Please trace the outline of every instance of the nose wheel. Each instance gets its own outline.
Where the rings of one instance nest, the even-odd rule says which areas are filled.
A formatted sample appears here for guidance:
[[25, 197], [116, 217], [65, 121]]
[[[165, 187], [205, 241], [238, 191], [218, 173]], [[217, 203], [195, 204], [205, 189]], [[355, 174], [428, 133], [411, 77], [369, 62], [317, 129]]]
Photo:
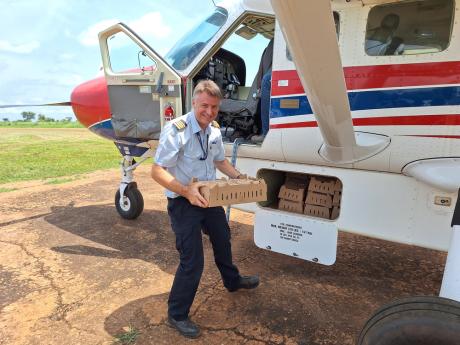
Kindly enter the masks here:
[[120, 197], [120, 188], [117, 192], [115, 196], [115, 204], [117, 211], [122, 218], [131, 220], [136, 218], [142, 213], [144, 206], [144, 201], [141, 193], [133, 183], [124, 190], [123, 197]]

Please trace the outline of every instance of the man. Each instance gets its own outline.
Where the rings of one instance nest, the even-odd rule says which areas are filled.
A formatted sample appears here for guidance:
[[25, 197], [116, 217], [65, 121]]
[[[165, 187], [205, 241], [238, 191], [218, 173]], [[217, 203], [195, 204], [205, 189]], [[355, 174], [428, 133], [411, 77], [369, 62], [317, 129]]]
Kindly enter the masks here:
[[199, 82], [194, 91], [192, 105], [194, 110], [166, 125], [162, 130], [152, 170], [152, 178], [167, 189], [166, 194], [168, 198], [168, 213], [170, 217], [172, 229], [176, 237], [176, 247], [180, 255], [180, 260], [168, 300], [168, 323], [186, 337], [197, 338], [200, 334], [199, 327], [189, 319], [188, 314], [196, 293], [204, 266], [204, 260], [201, 230], [209, 236], [213, 249], [215, 262], [221, 274], [224, 285], [230, 293], [242, 288], [251, 289], [258, 286], [259, 280], [257, 276], [240, 276], [239, 271], [232, 261], [230, 238], [230, 230], [222, 207], [208, 207], [207, 202], [198, 191], [203, 182], [192, 182], [193, 177], [201, 181], [216, 179], [216, 167], [223, 173], [231, 178], [238, 178], [241, 174], [226, 160], [220, 130], [214, 121], [217, 116], [222, 95], [218, 86], [212, 81], [207, 80]]
[[262, 54], [261, 60], [258, 72], [256, 77], [260, 79], [257, 80], [257, 87], [260, 92], [261, 102], [260, 111], [261, 123], [262, 127], [259, 135], [255, 135], [251, 137], [251, 142], [258, 144], [262, 144], [269, 130], [269, 117], [271, 89], [272, 66], [273, 56], [273, 51], [274, 39], [272, 38], [269, 42], [267, 46]]
[[262, 144], [269, 130], [269, 118], [270, 120], [269, 114], [270, 106], [271, 84], [271, 80], [272, 74], [271, 69], [263, 76], [261, 84], [261, 121], [262, 129], [260, 134], [252, 136], [251, 139], [252, 142], [258, 144]]

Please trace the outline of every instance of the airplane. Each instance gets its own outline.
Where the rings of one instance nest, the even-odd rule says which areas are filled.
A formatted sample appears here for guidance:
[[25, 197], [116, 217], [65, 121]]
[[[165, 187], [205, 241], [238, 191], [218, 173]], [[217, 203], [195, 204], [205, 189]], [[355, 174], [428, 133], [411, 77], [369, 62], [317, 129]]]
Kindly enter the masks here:
[[[357, 344], [458, 344], [460, 332], [460, 212], [457, 192], [460, 185], [460, 43], [455, 38], [460, 32], [460, 24], [455, 20], [460, 13], [455, 0], [333, 0], [329, 1], [271, 0], [225, 0], [202, 22], [189, 32], [163, 58], [124, 23], [113, 25], [99, 34], [104, 75], [77, 86], [72, 93], [70, 103], [78, 120], [91, 131], [114, 142], [123, 157], [121, 182], [115, 196], [115, 205], [121, 217], [134, 220], [142, 213], [144, 201], [134, 179], [134, 170], [144, 161], [152, 158], [163, 126], [191, 109], [193, 87], [200, 79], [212, 79], [221, 87], [224, 97], [218, 118], [227, 154], [242, 172], [265, 180], [269, 189], [266, 203], [234, 205], [239, 209], [255, 213], [254, 240], [260, 248], [327, 265], [335, 263], [338, 230], [385, 240], [449, 252], [439, 297], [413, 297], [384, 306], [371, 317], [362, 330]], [[283, 184], [291, 177], [328, 184], [341, 199], [334, 216], [317, 213], [301, 214], [280, 208], [278, 197]], [[272, 74], [268, 133], [261, 144], [253, 144], [250, 137], [261, 132], [260, 79], [270, 69]]]

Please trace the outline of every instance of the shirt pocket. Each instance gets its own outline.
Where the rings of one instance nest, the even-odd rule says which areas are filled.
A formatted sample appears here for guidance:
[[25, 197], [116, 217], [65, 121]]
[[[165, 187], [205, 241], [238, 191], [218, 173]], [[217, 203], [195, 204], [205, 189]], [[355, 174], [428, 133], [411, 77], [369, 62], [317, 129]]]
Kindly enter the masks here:
[[220, 149], [219, 151], [219, 146], [218, 142], [210, 142], [209, 151], [209, 155], [214, 159], [215, 157], [219, 155]]
[[186, 175], [190, 178], [200, 178], [202, 174], [202, 170], [206, 169], [202, 166], [203, 162], [200, 160], [202, 153], [197, 151], [191, 150], [186, 150], [183, 154], [183, 160], [181, 166], [181, 168]]

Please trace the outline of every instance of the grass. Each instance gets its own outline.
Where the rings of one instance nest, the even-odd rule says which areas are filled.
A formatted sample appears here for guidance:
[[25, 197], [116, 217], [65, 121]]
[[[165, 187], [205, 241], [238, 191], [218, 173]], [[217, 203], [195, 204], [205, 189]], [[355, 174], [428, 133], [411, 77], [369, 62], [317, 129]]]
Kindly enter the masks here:
[[24, 129], [14, 128], [8, 129], [0, 128], [0, 184], [29, 180], [54, 179], [47, 182], [52, 184], [68, 182], [68, 180], [59, 178], [66, 177], [98, 170], [117, 167], [120, 160], [120, 155], [114, 144], [109, 141], [96, 136], [85, 129]]
[[140, 332], [136, 329], [131, 326], [129, 326], [125, 332], [118, 334], [115, 336], [116, 340], [115, 340], [114, 344], [121, 344], [125, 345], [134, 344], [137, 338], [140, 334]]
[[9, 192], [16, 190], [16, 188], [0, 188], [0, 193]]
[[34, 122], [12, 121], [6, 121], [0, 122], [0, 128], [84, 128], [84, 126], [79, 123], [74, 121], [70, 122], [71, 121], [48, 122], [38, 121]]
[[45, 182], [45, 184], [60, 184], [68, 182], [74, 181], [80, 178], [79, 176], [74, 176], [76, 177], [58, 178], [52, 179]]

